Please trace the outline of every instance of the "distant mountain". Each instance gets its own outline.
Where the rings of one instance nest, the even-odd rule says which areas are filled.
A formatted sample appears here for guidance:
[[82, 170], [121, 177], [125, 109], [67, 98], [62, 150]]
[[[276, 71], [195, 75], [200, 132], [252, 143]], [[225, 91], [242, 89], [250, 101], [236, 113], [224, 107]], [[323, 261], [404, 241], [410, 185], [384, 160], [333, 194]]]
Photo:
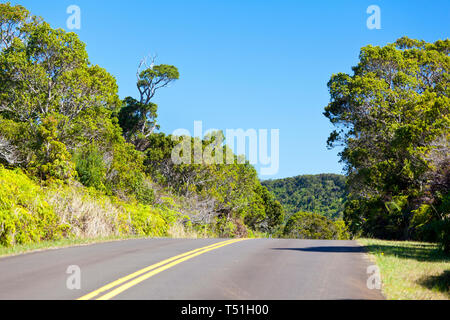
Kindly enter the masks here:
[[347, 192], [345, 186], [345, 176], [336, 174], [320, 174], [316, 175], [302, 175], [294, 177], [272, 180], [263, 181], [262, 184], [275, 194], [276, 198], [284, 207], [289, 216], [294, 213], [301, 211], [312, 212], [320, 214], [332, 219], [342, 218], [343, 206], [347, 196]]

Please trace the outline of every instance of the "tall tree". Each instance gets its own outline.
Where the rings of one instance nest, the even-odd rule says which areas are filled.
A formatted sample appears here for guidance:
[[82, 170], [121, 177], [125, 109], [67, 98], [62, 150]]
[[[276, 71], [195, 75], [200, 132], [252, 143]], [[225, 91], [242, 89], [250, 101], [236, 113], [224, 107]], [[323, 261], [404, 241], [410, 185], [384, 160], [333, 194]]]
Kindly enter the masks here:
[[[370, 45], [361, 49], [359, 64], [353, 68], [354, 75], [341, 73], [333, 75], [328, 84], [331, 97], [331, 101], [325, 109], [324, 115], [338, 128], [330, 134], [328, 141], [330, 148], [339, 145], [345, 147], [340, 154], [342, 161], [346, 166], [351, 201], [363, 201], [370, 204], [362, 210], [363, 205], [348, 201], [347, 220], [355, 226], [361, 226], [366, 234], [388, 237], [406, 238], [411, 235], [411, 225], [412, 213], [425, 202], [437, 206], [441, 198], [436, 192], [426, 199], [425, 194], [431, 190], [432, 176], [442, 176], [441, 166], [448, 162], [449, 157], [450, 121], [449, 117], [450, 101], [449, 71], [450, 67], [450, 43], [449, 39], [428, 43], [403, 37], [392, 44], [381, 47]], [[440, 219], [444, 219], [448, 212], [439, 212]]]
[[154, 65], [155, 58], [153, 58], [150, 66], [148, 66], [145, 59], [142, 60], [138, 68], [137, 75], [137, 87], [140, 94], [139, 100], [129, 97], [124, 98], [124, 105], [119, 114], [119, 122], [123, 130], [126, 140], [134, 144], [138, 150], [143, 151], [149, 146], [149, 136], [153, 133], [155, 129], [159, 129], [156, 119], [158, 106], [151, 101], [158, 89], [165, 87], [179, 78], [179, 73], [177, 68], [171, 65]]
[[115, 79], [103, 69], [89, 63], [84, 44], [75, 33], [68, 33], [61, 29], [53, 29], [40, 18], [32, 17], [23, 7], [0, 4], [0, 40], [2, 44], [0, 48], [0, 124], [2, 128], [0, 132], [0, 161], [6, 164], [27, 166], [32, 159], [35, 150], [39, 149], [39, 140], [33, 139], [39, 136], [39, 128], [47, 117], [57, 120], [54, 139], [64, 142], [69, 149], [75, 148], [77, 137], [84, 136], [89, 127], [86, 123], [78, 127], [79, 131], [74, 133], [73, 127], [83, 119], [87, 120], [109, 112], [116, 108], [119, 103]]
[[[133, 145], [126, 143], [117, 120], [113, 115], [117, 110], [121, 103], [117, 93], [118, 89], [115, 78], [104, 69], [90, 63], [84, 44], [75, 33], [53, 28], [41, 19], [30, 15], [24, 7], [0, 3], [0, 163], [14, 167], [19, 166], [43, 180], [59, 179], [65, 182], [76, 177], [75, 169], [81, 173], [79, 177], [84, 183], [104, 187], [108, 192], [125, 197], [132, 195], [147, 201], [151, 196], [143, 169], [143, 155], [134, 149]], [[93, 150], [92, 145], [102, 155], [89, 164], [73, 163]]]

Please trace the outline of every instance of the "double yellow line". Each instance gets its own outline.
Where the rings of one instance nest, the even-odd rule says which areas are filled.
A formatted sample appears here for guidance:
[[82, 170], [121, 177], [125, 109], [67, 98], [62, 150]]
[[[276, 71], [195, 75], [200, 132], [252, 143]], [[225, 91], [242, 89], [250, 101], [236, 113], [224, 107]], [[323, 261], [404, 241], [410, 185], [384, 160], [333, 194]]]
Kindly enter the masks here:
[[[88, 300], [96, 298], [96, 300], [108, 300], [114, 297], [128, 289], [159, 273], [172, 267], [180, 263], [205, 253], [230, 244], [244, 240], [245, 239], [234, 239], [216, 243], [211, 245], [196, 249], [170, 258], [144, 268], [110, 283], [77, 299], [78, 300]], [[108, 291], [108, 293], [102, 294]]]

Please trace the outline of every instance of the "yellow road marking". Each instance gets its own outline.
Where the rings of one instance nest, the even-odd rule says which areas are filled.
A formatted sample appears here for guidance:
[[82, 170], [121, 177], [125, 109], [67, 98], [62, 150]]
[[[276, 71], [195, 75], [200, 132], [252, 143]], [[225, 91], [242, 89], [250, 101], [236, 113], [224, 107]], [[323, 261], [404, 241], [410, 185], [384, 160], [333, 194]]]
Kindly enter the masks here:
[[236, 240], [221, 244], [217, 246], [213, 247], [197, 252], [168, 264], [158, 268], [143, 275], [133, 280], [126, 283], [121, 286], [98, 298], [97, 300], [108, 300], [116, 296], [126, 290], [155, 275], [176, 265], [187, 260], [194, 258], [194, 257], [202, 254], [216, 249], [230, 244], [244, 240], [245, 239], [236, 239]]
[[[145, 279], [153, 275], [169, 268], [172, 266], [182, 262], [206, 252], [232, 243], [240, 241], [245, 239], [233, 239], [216, 243], [200, 248], [169, 258], [157, 263], [139, 270], [131, 274], [121, 278], [108, 284], [77, 299], [78, 300], [88, 300], [93, 298], [104, 292], [113, 288], [123, 283], [147, 272], [157, 268], [165, 265], [173, 261], [181, 258], [182, 261], [178, 260], [177, 263], [173, 263], [168, 267], [155, 273], [149, 276]], [[122, 292], [132, 286], [130, 286], [124, 289], [110, 297], [110, 298]], [[120, 287], [110, 293], [114, 292], [123, 287]], [[109, 295], [104, 295], [98, 299], [100, 299]], [[139, 282], [144, 281], [142, 280], [135, 284], [139, 283]], [[147, 274], [143, 275], [147, 277]]]

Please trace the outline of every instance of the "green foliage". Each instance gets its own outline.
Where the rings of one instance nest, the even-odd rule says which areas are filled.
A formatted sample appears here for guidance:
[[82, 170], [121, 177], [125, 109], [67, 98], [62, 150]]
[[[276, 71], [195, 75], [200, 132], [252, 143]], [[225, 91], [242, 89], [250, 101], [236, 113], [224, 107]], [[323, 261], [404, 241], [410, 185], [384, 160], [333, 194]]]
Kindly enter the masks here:
[[139, 75], [139, 79], [137, 83], [137, 86], [140, 92], [144, 94], [147, 100], [140, 102], [147, 103], [153, 96], [155, 92], [158, 88], [164, 87], [175, 80], [179, 79], [179, 74], [178, 70], [175, 66], [162, 64], [153, 66], [142, 71]]
[[344, 176], [335, 174], [321, 174], [317, 175], [303, 175], [295, 177], [273, 180], [266, 180], [261, 183], [270, 190], [274, 194], [276, 198], [284, 207], [288, 215], [301, 211], [314, 212], [325, 216], [331, 219], [342, 218], [342, 213], [347, 195]]
[[[279, 227], [284, 215], [283, 209], [279, 203], [267, 189], [261, 185], [254, 167], [247, 163], [239, 163], [237, 157], [232, 154], [233, 163], [226, 163], [226, 157], [231, 151], [224, 144], [224, 137], [222, 132], [216, 132], [202, 140], [196, 138], [167, 136], [162, 133], [149, 136], [149, 147], [146, 151], [146, 158], [144, 162], [147, 172], [156, 181], [178, 195], [196, 200], [197, 204], [192, 210], [197, 213], [191, 217], [195, 220], [199, 220], [201, 224], [213, 221], [218, 226], [216, 232], [223, 235], [232, 234], [248, 234], [244, 225], [251, 229], [266, 232], [275, 232]], [[185, 140], [193, 151], [197, 146], [201, 146], [202, 159], [201, 163], [196, 163], [194, 152], [185, 156], [191, 160], [190, 164], [181, 163], [177, 164], [172, 161], [172, 152], [180, 142], [180, 138]], [[209, 161], [208, 155], [214, 159], [223, 161]]]
[[[1, 89], [0, 100], [3, 107], [1, 111], [5, 117], [17, 121], [35, 121], [34, 125], [38, 125], [39, 120], [53, 113], [58, 113], [67, 117], [66, 124], [69, 128], [70, 123], [82, 111], [88, 108], [99, 107], [115, 108], [118, 103], [116, 80], [103, 69], [89, 64], [84, 45], [75, 33], [68, 33], [61, 29], [54, 30], [46, 23], [36, 19], [32, 22], [22, 21], [16, 23], [2, 16], [1, 24], [10, 24], [16, 32], [11, 34], [12, 41], [1, 47], [0, 56], [1, 71], [0, 76]], [[2, 9], [9, 6], [2, 4]]]
[[138, 187], [136, 191], [136, 199], [140, 202], [144, 204], [153, 204], [155, 201], [155, 193], [151, 186], [149, 185], [148, 181], [144, 180]]
[[64, 181], [69, 181], [74, 175], [75, 168], [65, 144], [58, 140], [58, 115], [50, 114], [42, 120], [42, 124], [38, 128], [38, 132], [37, 141], [38, 147], [34, 156], [33, 160], [29, 162], [28, 168], [29, 172], [43, 180], [49, 180], [54, 179]]
[[107, 186], [108, 190], [124, 199], [128, 199], [131, 196], [145, 204], [151, 204], [154, 200], [154, 195], [147, 177], [143, 171], [143, 155], [135, 149], [132, 144], [124, 143], [114, 144], [112, 152], [113, 158], [107, 172]]
[[0, 48], [0, 85], [2, 89], [0, 96], [0, 124], [5, 125], [5, 130], [0, 132], [0, 162], [13, 167], [19, 166], [43, 180], [61, 180], [67, 182], [76, 177], [75, 170], [82, 184], [125, 198], [134, 197], [145, 203], [152, 203], [154, 196], [146, 180], [142, 165], [143, 157], [122, 136], [122, 131], [117, 120], [114, 116], [120, 107], [115, 79], [103, 69], [89, 63], [85, 45], [75, 33], [68, 33], [60, 29], [53, 29], [41, 19], [31, 17], [22, 7], [0, 4], [0, 10], [5, 13], [0, 16], [0, 24], [10, 26], [10, 31], [2, 31], [2, 37], [9, 37]]
[[354, 75], [341, 73], [333, 75], [328, 84], [331, 100], [324, 113], [337, 128], [329, 137], [329, 146], [344, 145], [341, 158], [347, 169], [350, 202], [346, 206], [345, 218], [353, 232], [360, 231], [362, 235], [396, 239], [405, 239], [425, 234], [426, 224], [440, 225], [448, 219], [449, 211], [440, 206], [442, 194], [448, 193], [449, 184], [450, 96], [449, 76], [450, 62], [450, 43], [448, 39], [429, 43], [404, 37], [384, 47], [368, 46], [361, 49], [359, 64], [353, 68]]
[[[150, 101], [158, 89], [165, 87], [172, 82], [180, 78], [178, 70], [175, 66], [167, 65], [155, 65], [152, 62], [152, 65], [139, 73], [138, 78], [137, 85], [140, 95], [139, 101], [131, 97], [124, 98], [123, 105], [118, 114], [119, 123], [123, 131], [124, 136], [128, 142], [133, 143], [138, 151], [145, 151], [150, 144], [149, 140], [155, 129], [159, 129], [156, 119], [158, 106]], [[141, 62], [140, 68], [145, 62], [145, 60]]]
[[414, 231], [412, 235], [413, 239], [431, 242], [439, 242], [444, 252], [450, 254], [450, 218], [448, 214], [441, 215], [441, 213], [450, 212], [449, 207], [450, 193], [448, 193], [440, 198], [435, 202], [440, 203], [435, 209], [434, 205], [427, 204], [423, 204], [417, 209], [412, 211], [413, 215], [411, 222], [411, 227]]
[[106, 170], [102, 155], [96, 146], [90, 146], [82, 150], [78, 150], [74, 157], [74, 160], [79, 179], [80, 182], [87, 187], [92, 187], [98, 190], [105, 190]]
[[257, 194], [261, 198], [263, 207], [265, 212], [265, 218], [263, 224], [257, 229], [263, 230], [270, 233], [277, 233], [281, 227], [285, 217], [284, 209], [283, 208], [279, 201], [276, 200], [274, 195], [263, 185], [259, 186], [259, 184], [256, 189]]
[[11, 246], [15, 244], [23, 244], [48, 240], [55, 240], [67, 235], [68, 226], [60, 222], [59, 218], [55, 213], [52, 207], [46, 202], [40, 187], [27, 177], [24, 173], [19, 170], [10, 171], [0, 165], [0, 244], [4, 246]]
[[447, 193], [441, 196], [439, 200], [440, 204], [438, 208], [438, 212], [444, 213], [442, 218], [440, 220], [442, 225], [439, 236], [439, 240], [445, 253], [450, 255], [450, 192]]
[[356, 236], [362, 236], [385, 239], [400, 239], [404, 236], [405, 224], [402, 201], [396, 203], [395, 199], [388, 202], [378, 198], [374, 198], [369, 200], [357, 199], [348, 200], [345, 205], [344, 214], [344, 218], [352, 234]]
[[231, 238], [236, 237], [238, 228], [237, 229], [237, 225], [234, 222], [229, 220], [225, 217], [220, 217], [216, 219], [215, 226], [216, 230], [214, 231], [221, 237]]
[[72, 185], [51, 183], [44, 189], [25, 175], [20, 169], [9, 170], [0, 165], [0, 245], [5, 246], [33, 243], [48, 240], [55, 240], [74, 235], [81, 237], [112, 236], [120, 235], [167, 236], [170, 227], [183, 216], [177, 209], [172, 207], [173, 199], [166, 197], [166, 202], [157, 206], [151, 206], [133, 201], [126, 202], [114, 197], [104, 195], [103, 193], [92, 188], [76, 187]]
[[150, 207], [137, 203], [132, 205], [126, 204], [122, 204], [127, 213], [131, 222], [131, 232], [137, 235], [156, 236], [160, 237], [167, 236], [167, 233], [169, 226], [167, 223], [159, 213], [157, 210], [156, 212]]
[[337, 240], [347, 240], [351, 238], [351, 236], [349, 232], [348, 227], [343, 220], [338, 220], [334, 221], [334, 226], [336, 230], [337, 234]]
[[304, 212], [298, 212], [290, 217], [284, 229], [283, 235], [288, 238], [307, 239], [339, 240], [344, 240], [349, 239], [349, 235], [343, 221], [337, 221], [335, 222], [319, 214]]
[[146, 104], [140, 102], [130, 97], [124, 98], [124, 105], [121, 109], [118, 116], [119, 122], [124, 134], [126, 140], [134, 144], [139, 150], [145, 150], [148, 145], [147, 137], [152, 134], [155, 129], [159, 129], [159, 125], [156, 124], [157, 110], [157, 105], [150, 102]]
[[[107, 72], [98, 66], [90, 64], [84, 44], [75, 33], [53, 28], [40, 18], [32, 16], [24, 7], [0, 3], [0, 103], [0, 162], [10, 168], [21, 168], [44, 184], [49, 190], [43, 191], [35, 184], [37, 197], [49, 197], [52, 204], [44, 215], [49, 218], [52, 212], [68, 223], [75, 234], [90, 236], [97, 233], [102, 236], [112, 233], [162, 236], [167, 234], [171, 226], [183, 219], [187, 228], [202, 230], [209, 235], [246, 236], [250, 229], [260, 232], [280, 231], [279, 225], [283, 218], [283, 209], [266, 188], [261, 186], [255, 169], [249, 163], [238, 163], [237, 158], [223, 144], [223, 134], [215, 134], [202, 141], [189, 138], [190, 146], [200, 144], [202, 152], [212, 151], [211, 156], [216, 157], [231, 155], [234, 162], [230, 164], [215, 164], [207, 161], [195, 164], [176, 164], [172, 162], [171, 153], [177, 143], [174, 137], [153, 133], [159, 126], [156, 121], [158, 106], [151, 101], [157, 91], [180, 78], [176, 67], [166, 64], [146, 66], [144, 60], [139, 67], [137, 85], [140, 95], [138, 100], [128, 97], [122, 102], [118, 98], [116, 80]], [[159, 191], [164, 186], [169, 196], [164, 200], [154, 190], [155, 185]], [[20, 208], [16, 208], [23, 220], [32, 219]], [[167, 204], [172, 200], [171, 193], [179, 197], [174, 203]], [[17, 236], [11, 241], [26, 241]], [[79, 180], [85, 187], [78, 186], [74, 179]], [[180, 217], [180, 210], [184, 210], [189, 214], [184, 214]], [[8, 219], [8, 229], [14, 223]], [[212, 150], [211, 144], [221, 148]], [[32, 236], [34, 241], [40, 237]]]

